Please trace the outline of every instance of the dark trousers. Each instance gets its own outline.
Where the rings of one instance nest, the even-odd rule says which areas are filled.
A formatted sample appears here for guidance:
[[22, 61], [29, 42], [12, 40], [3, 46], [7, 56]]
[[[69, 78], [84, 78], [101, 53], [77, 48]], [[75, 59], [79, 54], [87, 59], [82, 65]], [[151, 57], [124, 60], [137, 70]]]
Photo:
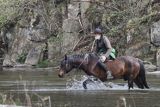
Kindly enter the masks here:
[[99, 58], [99, 54], [96, 53], [92, 54], [100, 60], [98, 60], [97, 65], [100, 66], [105, 72], [106, 74], [108, 70], [107, 67]]
[[105, 71], [106, 74], [108, 70], [106, 66], [103, 62], [99, 60], [97, 64]]

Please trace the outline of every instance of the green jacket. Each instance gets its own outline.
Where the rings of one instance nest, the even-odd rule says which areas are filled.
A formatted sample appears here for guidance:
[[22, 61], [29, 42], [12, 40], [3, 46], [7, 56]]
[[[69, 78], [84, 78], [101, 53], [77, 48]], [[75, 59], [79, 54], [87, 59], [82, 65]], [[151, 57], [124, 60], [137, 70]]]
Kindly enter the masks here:
[[112, 47], [109, 40], [106, 36], [101, 36], [100, 40], [96, 40], [96, 52], [98, 55], [102, 55], [101, 54], [106, 56], [107, 57], [111, 56], [111, 57], [115, 59], [115, 49], [113, 48]]

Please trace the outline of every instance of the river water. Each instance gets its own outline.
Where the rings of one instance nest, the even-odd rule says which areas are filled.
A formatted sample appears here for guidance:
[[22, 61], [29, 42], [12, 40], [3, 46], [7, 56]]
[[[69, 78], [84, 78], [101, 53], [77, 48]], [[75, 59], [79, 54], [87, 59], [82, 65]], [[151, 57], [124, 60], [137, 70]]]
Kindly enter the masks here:
[[[129, 91], [128, 90], [126, 82], [122, 80], [118, 80], [110, 81], [103, 83], [99, 81], [95, 81], [95, 82], [87, 85], [88, 89], [89, 90], [84, 90], [82, 86], [82, 82], [87, 78], [83, 73], [79, 72], [75, 73], [75, 72], [70, 73], [63, 78], [58, 78], [56, 70], [28, 70], [24, 69], [26, 70], [16, 71], [12, 71], [8, 70], [2, 71], [0, 73], [0, 97], [7, 96], [15, 102], [18, 102], [19, 105], [27, 105], [27, 100], [26, 96], [28, 95], [33, 107], [39, 107], [43, 106], [48, 107], [120, 107], [120, 105], [126, 105], [126, 107], [160, 107], [160, 76], [156, 75], [147, 75], [147, 81], [150, 87], [150, 89], [148, 89], [142, 90], [135, 87], [135, 88]], [[42, 103], [43, 101], [43, 104], [39, 104]], [[2, 102], [1, 99], [0, 102]]]

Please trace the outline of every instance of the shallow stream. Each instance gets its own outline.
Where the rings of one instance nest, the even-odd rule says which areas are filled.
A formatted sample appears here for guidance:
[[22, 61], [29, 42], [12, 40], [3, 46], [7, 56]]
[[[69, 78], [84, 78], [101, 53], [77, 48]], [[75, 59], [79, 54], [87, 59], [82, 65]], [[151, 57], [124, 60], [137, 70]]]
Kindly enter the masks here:
[[26, 105], [26, 92], [28, 96], [29, 95], [32, 102], [35, 107], [38, 106], [39, 101], [38, 98], [46, 103], [45, 106], [58, 107], [120, 107], [117, 105], [125, 104], [129, 107], [160, 107], [160, 75], [147, 75], [147, 81], [150, 87], [150, 89], [144, 89], [146, 90], [139, 89], [135, 87], [135, 88], [129, 91], [126, 82], [122, 80], [118, 80], [110, 81], [103, 83], [100, 81], [94, 81], [94, 82], [87, 85], [88, 89], [89, 90], [84, 90], [82, 86], [82, 82], [88, 77], [84, 75], [85, 74], [79, 72], [77, 73], [70, 73], [63, 78], [59, 78], [57, 75], [58, 72], [53, 70], [39, 70], [35, 69], [37, 70], [32, 70], [10, 71], [8, 70], [0, 72], [0, 90], [1, 96], [6, 95], [12, 96], [13, 99], [19, 98], [18, 100], [22, 103], [19, 105]]

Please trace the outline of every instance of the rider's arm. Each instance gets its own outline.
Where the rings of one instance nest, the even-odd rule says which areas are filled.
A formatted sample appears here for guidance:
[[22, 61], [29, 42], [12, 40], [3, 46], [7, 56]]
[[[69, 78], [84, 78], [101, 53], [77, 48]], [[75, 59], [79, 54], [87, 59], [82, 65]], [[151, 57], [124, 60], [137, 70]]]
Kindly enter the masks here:
[[108, 57], [110, 54], [112, 50], [112, 48], [111, 44], [109, 40], [106, 36], [103, 36], [105, 45], [107, 49], [107, 51], [104, 55], [106, 56], [104, 57]]

